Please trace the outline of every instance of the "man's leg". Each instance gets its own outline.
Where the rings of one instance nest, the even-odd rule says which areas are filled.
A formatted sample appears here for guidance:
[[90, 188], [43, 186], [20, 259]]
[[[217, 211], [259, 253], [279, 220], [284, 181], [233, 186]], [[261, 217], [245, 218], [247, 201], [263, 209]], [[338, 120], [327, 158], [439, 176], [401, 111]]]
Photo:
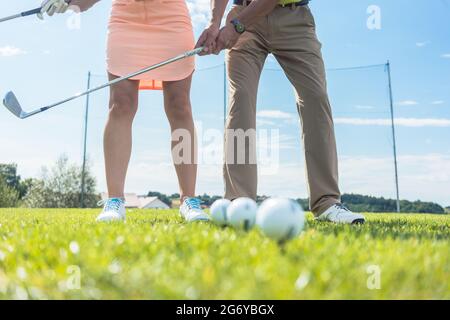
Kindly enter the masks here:
[[257, 191], [256, 138], [256, 104], [258, 85], [262, 68], [268, 53], [262, 31], [267, 27], [267, 18], [262, 18], [260, 22], [255, 25], [241, 36], [235, 46], [226, 53], [229, 84], [229, 96], [230, 100], [224, 140], [224, 166], [223, 170], [225, 183], [225, 198], [232, 199], [239, 197], [249, 197], [255, 199]]
[[321, 45], [316, 36], [314, 19], [308, 7], [297, 7], [295, 8], [276, 8], [269, 17], [272, 23], [276, 26], [271, 45], [274, 49], [273, 53], [285, 72], [295, 89], [298, 109], [302, 122], [302, 136], [304, 145], [306, 169], [310, 198], [310, 208], [317, 217], [333, 205], [340, 202], [340, 191], [338, 185], [338, 163], [334, 129], [331, 109], [327, 93], [325, 69], [321, 53]]

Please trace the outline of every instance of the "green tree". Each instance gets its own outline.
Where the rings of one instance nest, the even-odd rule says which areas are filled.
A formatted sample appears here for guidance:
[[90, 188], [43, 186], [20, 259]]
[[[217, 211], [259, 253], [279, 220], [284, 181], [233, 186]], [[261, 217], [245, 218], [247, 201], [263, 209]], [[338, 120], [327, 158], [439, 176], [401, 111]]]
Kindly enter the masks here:
[[[42, 167], [41, 178], [34, 180], [31, 184], [30, 190], [24, 199], [24, 204], [29, 207], [50, 208], [75, 208], [80, 206], [80, 202], [81, 192], [80, 193], [82, 172], [81, 167], [74, 164], [70, 164], [66, 155], [62, 155], [56, 162], [52, 168]], [[85, 207], [96, 207], [99, 197], [95, 190], [96, 182], [89, 169], [88, 165], [85, 175]]]
[[30, 185], [30, 178], [22, 181], [20, 175], [17, 174], [17, 164], [0, 164], [0, 175], [4, 180], [9, 187], [17, 191], [19, 199], [22, 199], [26, 194]]
[[303, 210], [308, 211], [309, 209], [309, 201], [308, 199], [304, 199], [298, 198], [300, 199], [296, 199], [296, 200], [300, 205], [303, 209]]
[[13, 188], [8, 185], [4, 178], [0, 176], [0, 206], [1, 208], [12, 207], [16, 207], [18, 204], [19, 199], [19, 195], [17, 191]]
[[[350, 210], [360, 212], [396, 212], [396, 200], [392, 199], [386, 199], [382, 197], [378, 198], [376, 197], [353, 194], [344, 194], [342, 197], [342, 201]], [[401, 212], [408, 213], [434, 213], [441, 214], [445, 213], [444, 208], [438, 204], [430, 202], [415, 201], [413, 202], [406, 200], [401, 200], [400, 202]]]
[[208, 194], [204, 194], [199, 196], [198, 196], [201, 201], [201, 204], [207, 207], [210, 207], [214, 202], [222, 197], [216, 195], [210, 196]]

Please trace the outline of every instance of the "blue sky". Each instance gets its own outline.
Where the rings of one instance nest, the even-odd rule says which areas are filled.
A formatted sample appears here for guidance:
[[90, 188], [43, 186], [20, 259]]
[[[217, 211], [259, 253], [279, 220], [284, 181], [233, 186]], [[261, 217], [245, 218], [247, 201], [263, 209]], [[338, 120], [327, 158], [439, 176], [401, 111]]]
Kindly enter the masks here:
[[[393, 0], [366, 1], [362, 0], [326, 1], [315, 0], [311, 3], [328, 72], [329, 91], [335, 118], [340, 160], [341, 191], [395, 197], [394, 188], [387, 75], [383, 66], [351, 70], [334, 70], [338, 68], [384, 64], [388, 59], [391, 63], [394, 93], [401, 197], [412, 200], [418, 199], [434, 201], [450, 206], [450, 1], [442, 0], [419, 1]], [[71, 13], [41, 21], [33, 16], [0, 24], [0, 94], [13, 89], [25, 108], [30, 109], [56, 101], [85, 89], [87, 71], [91, 70], [95, 75], [92, 80], [94, 85], [105, 82], [105, 51], [107, 24], [111, 1], [105, 0], [80, 17]], [[68, 154], [72, 161], [81, 162], [83, 98], [28, 120], [16, 120], [5, 109], [0, 109], [0, 162], [16, 162], [23, 177], [37, 176], [41, 166], [50, 164], [62, 153]], [[258, 104], [258, 125], [259, 129], [278, 130], [280, 138], [279, 161], [276, 170], [261, 170], [259, 194], [306, 197], [305, 177], [298, 124], [292, 89], [272, 56], [268, 58], [261, 82]], [[126, 191], [143, 193], [149, 190], [177, 192], [177, 185], [169, 154], [169, 129], [163, 112], [161, 92], [141, 92], [140, 109], [134, 127], [135, 142]], [[195, 117], [202, 131], [201, 139], [206, 153], [216, 153], [220, 160], [220, 144], [213, 140], [223, 123], [223, 60], [222, 56], [198, 58], [192, 96]], [[102, 154], [102, 133], [107, 111], [107, 90], [91, 96], [88, 151], [91, 164], [98, 181], [99, 192], [105, 190]], [[198, 191], [221, 194], [223, 189], [220, 161], [209, 161], [206, 155], [204, 163], [200, 165]], [[209, 0], [189, 1], [197, 37], [208, 18]], [[19, 2], [1, 2], [0, 10], [3, 16], [39, 6], [40, 1], [24, 0]], [[380, 29], [368, 29], [367, 22], [371, 15], [367, 8], [375, 5], [380, 11]]]

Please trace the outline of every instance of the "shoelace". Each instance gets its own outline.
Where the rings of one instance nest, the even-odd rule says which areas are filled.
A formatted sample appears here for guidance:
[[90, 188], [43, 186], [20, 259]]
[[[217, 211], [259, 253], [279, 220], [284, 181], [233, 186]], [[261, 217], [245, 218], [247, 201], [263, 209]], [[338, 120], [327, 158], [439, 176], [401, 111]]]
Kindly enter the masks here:
[[189, 209], [200, 209], [201, 211], [201, 203], [199, 199], [197, 198], [188, 198], [184, 200], [185, 203]]
[[336, 213], [336, 217], [338, 218], [342, 215], [344, 215], [344, 217], [347, 212], [352, 212], [342, 204], [340, 203], [337, 204], [335, 204], [335, 207], [343, 211], [339, 211]]
[[[338, 209], [343, 210], [338, 212], [334, 214], [336, 214], [336, 217], [338, 217], [347, 212], [350, 212], [350, 210], [344, 206], [344, 205], [340, 203], [336, 203], [335, 205], [334, 203], [334, 207], [336, 207]], [[330, 212], [327, 216], [327, 217], [331, 214], [333, 213]], [[343, 213], [342, 211], [343, 211], [345, 211]]]
[[110, 210], [114, 211], [118, 211], [121, 206], [124, 202], [122, 199], [118, 198], [111, 198], [113, 199], [108, 199], [100, 201], [98, 203], [99, 206], [104, 205], [105, 205], [104, 211], [110, 211]]
[[350, 212], [351, 211], [342, 204], [340, 203], [336, 204], [335, 203], [335, 207], [337, 207], [339, 209]]

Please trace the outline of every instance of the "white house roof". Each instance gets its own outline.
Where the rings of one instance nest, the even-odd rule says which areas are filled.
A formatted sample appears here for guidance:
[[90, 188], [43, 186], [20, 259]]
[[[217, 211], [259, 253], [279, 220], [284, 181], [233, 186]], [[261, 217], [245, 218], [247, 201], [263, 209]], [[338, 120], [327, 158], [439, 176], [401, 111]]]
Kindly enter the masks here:
[[[167, 209], [170, 207], [156, 197], [138, 196], [137, 194], [133, 193], [126, 193], [125, 196], [125, 206], [128, 208], [156, 208]], [[106, 200], [108, 198], [107, 193], [103, 193], [101, 194], [102, 200]]]
[[146, 208], [165, 209], [169, 209], [170, 207], [165, 203], [156, 197], [139, 197], [141, 203], [140, 208]]

